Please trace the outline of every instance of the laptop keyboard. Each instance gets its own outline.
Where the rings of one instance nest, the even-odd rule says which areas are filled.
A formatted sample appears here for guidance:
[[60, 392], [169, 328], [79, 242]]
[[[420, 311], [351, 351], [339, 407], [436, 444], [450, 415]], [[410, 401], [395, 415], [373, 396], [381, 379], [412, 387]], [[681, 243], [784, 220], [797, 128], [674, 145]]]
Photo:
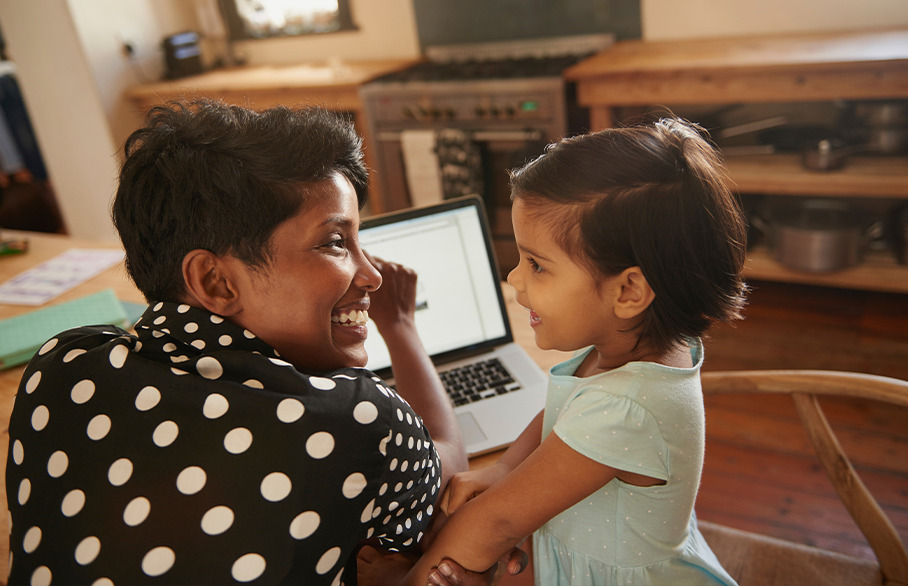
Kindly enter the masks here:
[[520, 389], [522, 385], [515, 380], [501, 362], [496, 358], [490, 359], [466, 365], [446, 371], [440, 373], [441, 380], [456, 407], [493, 397]]

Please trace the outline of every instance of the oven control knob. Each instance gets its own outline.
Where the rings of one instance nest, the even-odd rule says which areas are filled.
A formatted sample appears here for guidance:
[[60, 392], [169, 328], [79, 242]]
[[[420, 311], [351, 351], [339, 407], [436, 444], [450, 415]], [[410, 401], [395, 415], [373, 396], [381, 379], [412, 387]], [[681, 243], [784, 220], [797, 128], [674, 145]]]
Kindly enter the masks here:
[[486, 109], [480, 106], [474, 109], [476, 116], [481, 118], [486, 116]]
[[499, 117], [500, 113], [500, 110], [496, 107], [494, 106], [490, 108], [489, 113], [491, 117]]
[[411, 107], [407, 106], [403, 106], [402, 109], [402, 114], [403, 118], [408, 119], [415, 119], [416, 117], [415, 113]]
[[455, 109], [451, 108], [448, 108], [444, 110], [444, 117], [449, 120], [453, 120], [457, 117], [457, 113]]
[[507, 105], [504, 110], [507, 117], [509, 117], [509, 118], [514, 116], [516, 112], [515, 108], [513, 106]]

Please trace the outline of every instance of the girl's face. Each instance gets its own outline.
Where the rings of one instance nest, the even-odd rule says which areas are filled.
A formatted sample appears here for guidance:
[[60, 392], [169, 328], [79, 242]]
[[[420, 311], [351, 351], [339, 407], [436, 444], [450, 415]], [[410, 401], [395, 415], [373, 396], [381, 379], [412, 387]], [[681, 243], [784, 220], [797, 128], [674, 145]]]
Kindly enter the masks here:
[[307, 201], [299, 213], [279, 225], [272, 238], [273, 256], [268, 267], [242, 270], [238, 284], [243, 310], [231, 318], [277, 350], [283, 358], [301, 369], [325, 370], [349, 366], [364, 366], [367, 358], [364, 343], [367, 333], [364, 313], [369, 309], [369, 292], [381, 286], [381, 276], [363, 254], [358, 242], [359, 212], [355, 190], [343, 175], [335, 174], [330, 178], [310, 186]]
[[519, 264], [508, 276], [508, 283], [516, 289], [518, 303], [530, 310], [530, 324], [533, 328], [537, 345], [543, 349], [572, 351], [592, 345], [601, 346], [609, 342], [609, 332], [614, 332], [618, 322], [609, 299], [609, 279], [597, 281], [585, 266], [574, 261], [554, 240], [551, 228], [544, 222], [538, 222], [533, 215], [541, 212], [536, 208], [531, 215], [522, 199], [515, 199], [512, 209], [512, 218], [517, 245], [520, 255]]

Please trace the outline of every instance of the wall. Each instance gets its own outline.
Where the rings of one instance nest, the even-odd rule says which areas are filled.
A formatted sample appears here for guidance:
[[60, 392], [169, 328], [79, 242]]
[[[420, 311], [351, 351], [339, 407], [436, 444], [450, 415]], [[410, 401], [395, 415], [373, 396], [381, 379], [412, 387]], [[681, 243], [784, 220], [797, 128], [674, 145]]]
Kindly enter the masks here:
[[828, 31], [908, 25], [908, 1], [903, 0], [753, 0], [641, 0], [643, 39], [651, 41], [815, 31]]

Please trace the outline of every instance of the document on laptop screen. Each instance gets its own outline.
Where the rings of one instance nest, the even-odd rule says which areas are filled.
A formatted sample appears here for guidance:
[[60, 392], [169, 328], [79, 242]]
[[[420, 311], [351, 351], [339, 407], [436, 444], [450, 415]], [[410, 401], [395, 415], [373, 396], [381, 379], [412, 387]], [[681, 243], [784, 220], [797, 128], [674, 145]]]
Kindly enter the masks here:
[[[506, 329], [498, 299], [498, 282], [489, 258], [481, 223], [475, 207], [470, 206], [364, 229], [360, 234], [360, 246], [372, 255], [405, 265], [417, 272], [416, 326], [427, 352], [434, 355], [505, 336]], [[365, 345], [369, 357], [367, 368], [377, 371], [390, 366], [389, 352], [375, 325], [371, 322], [369, 335]]]

